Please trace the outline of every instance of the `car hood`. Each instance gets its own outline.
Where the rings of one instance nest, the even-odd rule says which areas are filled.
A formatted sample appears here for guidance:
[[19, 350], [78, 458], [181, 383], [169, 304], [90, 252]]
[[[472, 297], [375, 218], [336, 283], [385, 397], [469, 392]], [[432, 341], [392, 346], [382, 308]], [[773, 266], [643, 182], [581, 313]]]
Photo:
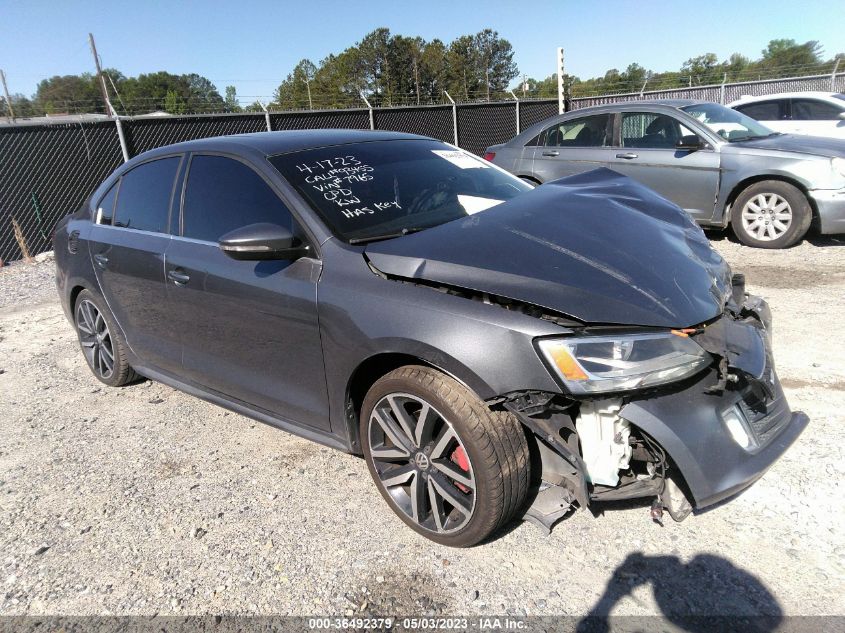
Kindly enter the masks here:
[[736, 141], [729, 143], [729, 147], [744, 147], [758, 149], [785, 151], [810, 154], [827, 157], [845, 157], [845, 140], [833, 138], [802, 135], [784, 134], [779, 134], [773, 136], [742, 141]]
[[722, 312], [730, 286], [730, 268], [712, 248], [700, 228], [679, 208], [633, 180], [605, 168], [551, 182], [480, 213], [399, 238], [369, 244], [364, 251], [373, 266], [389, 276], [433, 282], [496, 295], [537, 305], [587, 323], [667, 327], [688, 327], [712, 319]]

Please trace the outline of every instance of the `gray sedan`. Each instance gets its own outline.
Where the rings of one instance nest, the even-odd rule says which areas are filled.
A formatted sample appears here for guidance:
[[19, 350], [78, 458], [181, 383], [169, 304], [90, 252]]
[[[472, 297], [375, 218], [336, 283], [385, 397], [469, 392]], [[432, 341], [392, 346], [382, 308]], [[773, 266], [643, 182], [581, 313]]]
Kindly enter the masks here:
[[845, 140], [780, 134], [738, 112], [715, 103], [681, 100], [623, 102], [583, 109], [549, 119], [529, 128], [505, 144], [489, 147], [484, 157], [526, 180], [541, 183], [605, 166], [641, 182], [686, 210], [700, 225], [725, 229], [730, 224], [742, 243], [763, 248], [785, 248], [801, 240], [814, 220], [822, 234], [845, 233]]

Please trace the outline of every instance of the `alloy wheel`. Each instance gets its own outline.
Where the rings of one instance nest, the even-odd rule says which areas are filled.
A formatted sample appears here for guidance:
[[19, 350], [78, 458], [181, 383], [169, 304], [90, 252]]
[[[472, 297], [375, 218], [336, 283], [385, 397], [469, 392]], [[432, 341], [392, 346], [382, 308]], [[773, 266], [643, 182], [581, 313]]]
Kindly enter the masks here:
[[397, 507], [410, 519], [423, 529], [441, 534], [456, 532], [468, 523], [475, 509], [476, 481], [467, 450], [451, 424], [429, 403], [417, 396], [405, 393], [393, 393], [381, 398], [372, 410], [368, 425], [370, 453], [379, 484], [384, 488]]
[[76, 324], [82, 349], [87, 361], [94, 372], [98, 374], [102, 379], [109, 379], [114, 371], [114, 347], [107, 323], [102, 313], [92, 301], [84, 298], [76, 307]]
[[742, 225], [745, 231], [752, 237], [761, 241], [772, 241], [782, 236], [789, 228], [793, 220], [793, 215], [791, 207], [788, 201], [776, 193], [761, 193], [748, 200], [742, 210]]

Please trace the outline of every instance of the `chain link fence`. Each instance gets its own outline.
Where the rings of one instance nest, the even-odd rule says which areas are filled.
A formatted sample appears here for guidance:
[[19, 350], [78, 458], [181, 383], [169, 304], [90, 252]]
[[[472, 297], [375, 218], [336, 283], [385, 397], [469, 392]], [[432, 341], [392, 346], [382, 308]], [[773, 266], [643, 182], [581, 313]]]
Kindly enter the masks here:
[[[78, 209], [92, 192], [123, 160], [115, 122], [106, 120], [93, 122], [81, 120], [77, 123], [29, 123], [0, 126], [0, 260], [6, 262], [22, 258], [21, 244], [33, 255], [50, 249], [53, 228], [61, 217]], [[558, 103], [556, 99], [385, 108], [208, 115], [128, 117], [121, 119], [128, 152], [132, 156], [157, 147], [187, 140], [224, 135], [266, 131], [329, 128], [376, 129], [415, 133], [454, 143], [457, 128], [457, 145], [480, 156], [488, 146], [507, 141], [519, 132], [558, 113]], [[816, 90], [845, 92], [845, 74], [839, 74], [726, 84], [572, 99], [569, 108], [574, 109], [614, 102], [641, 99], [689, 98], [727, 103], [744, 95], [763, 95], [778, 92]]]

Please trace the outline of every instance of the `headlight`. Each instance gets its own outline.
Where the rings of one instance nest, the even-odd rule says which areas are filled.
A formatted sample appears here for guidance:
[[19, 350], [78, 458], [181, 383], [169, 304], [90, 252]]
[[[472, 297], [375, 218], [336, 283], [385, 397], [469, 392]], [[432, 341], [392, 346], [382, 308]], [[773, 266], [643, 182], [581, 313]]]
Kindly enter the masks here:
[[845, 178], [845, 158], [840, 158], [836, 157], [831, 159], [831, 165], [834, 171], [844, 178]]
[[542, 355], [572, 393], [587, 394], [644, 388], [680, 380], [696, 373], [711, 362], [712, 358], [697, 344], [687, 337], [668, 333], [625, 335], [607, 337], [579, 337], [539, 340], [538, 345]]

